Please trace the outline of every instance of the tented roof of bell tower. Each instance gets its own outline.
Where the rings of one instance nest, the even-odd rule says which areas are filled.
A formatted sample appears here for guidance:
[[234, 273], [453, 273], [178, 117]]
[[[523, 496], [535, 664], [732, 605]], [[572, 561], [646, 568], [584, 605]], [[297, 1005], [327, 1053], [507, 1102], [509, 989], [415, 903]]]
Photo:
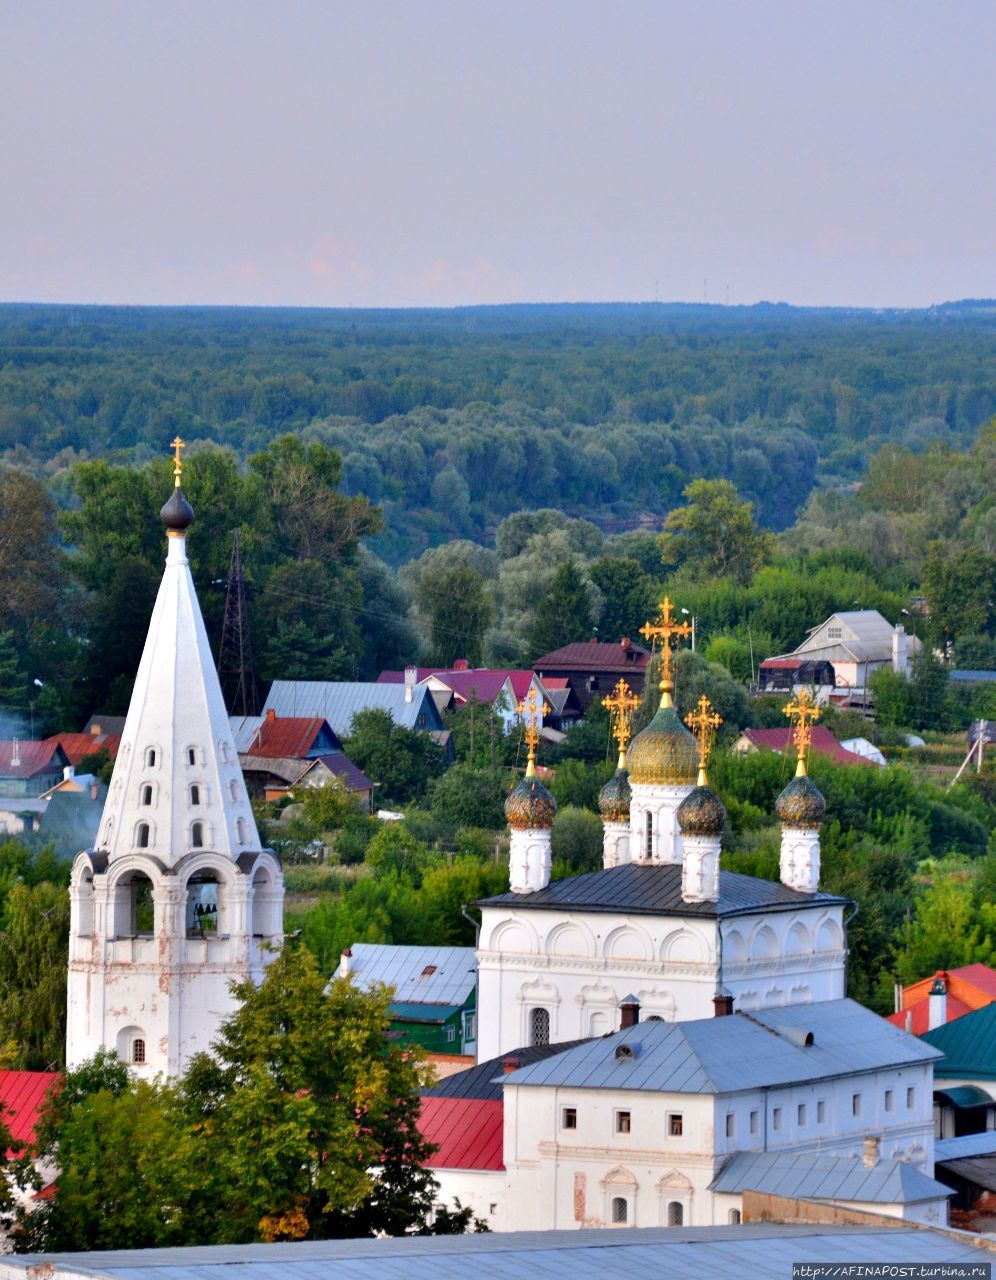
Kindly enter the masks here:
[[194, 515], [179, 487], [161, 512], [168, 536], [168, 555], [136, 679], [96, 844], [112, 861], [136, 852], [154, 856], [169, 867], [200, 848], [234, 860], [243, 852], [259, 851], [260, 843], [187, 558], [185, 532]]

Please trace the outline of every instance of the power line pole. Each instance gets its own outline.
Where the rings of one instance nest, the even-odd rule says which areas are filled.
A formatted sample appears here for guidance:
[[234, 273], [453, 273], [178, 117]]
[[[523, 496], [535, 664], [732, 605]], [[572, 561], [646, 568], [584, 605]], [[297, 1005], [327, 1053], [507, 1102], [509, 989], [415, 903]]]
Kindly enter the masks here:
[[218, 672], [229, 713], [233, 715], [254, 716], [259, 714], [259, 698], [249, 630], [246, 583], [242, 565], [239, 530], [233, 532], [233, 548], [227, 584], [225, 609], [218, 663]]

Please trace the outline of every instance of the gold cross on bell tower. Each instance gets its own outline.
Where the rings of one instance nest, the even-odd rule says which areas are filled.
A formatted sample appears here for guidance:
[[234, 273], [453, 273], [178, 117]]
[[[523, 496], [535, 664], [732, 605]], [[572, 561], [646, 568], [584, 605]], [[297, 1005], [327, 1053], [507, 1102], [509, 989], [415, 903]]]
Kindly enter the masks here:
[[820, 707], [806, 689], [802, 689], [795, 701], [790, 700], [784, 707], [784, 714], [793, 722], [792, 739], [797, 751], [797, 761], [796, 776], [805, 776], [807, 772], [806, 753], [812, 741], [812, 728], [808, 721], [816, 722], [820, 714]]
[[182, 450], [186, 447], [186, 444], [178, 434], [170, 446], [174, 451], [174, 483], [176, 488], [180, 488], [183, 465], [181, 454]]
[[708, 783], [706, 769], [708, 758], [712, 748], [715, 732], [724, 721], [715, 711], [709, 699], [703, 694], [698, 701], [697, 710], [690, 712], [686, 717], [686, 723], [692, 730], [698, 740], [699, 766], [697, 785], [705, 787]]
[[625, 680], [620, 678], [610, 695], [604, 697], [603, 704], [609, 711], [611, 718], [611, 732], [618, 742], [619, 750], [618, 768], [622, 769], [626, 768], [626, 752], [628, 743], [632, 735], [631, 722], [632, 713], [639, 704], [639, 698], [634, 694]]
[[672, 667], [672, 638], [681, 639], [691, 634], [691, 626], [686, 622], [679, 623], [673, 620], [672, 603], [666, 594], [660, 604], [657, 622], [647, 622], [640, 631], [641, 635], [652, 642], [659, 638], [661, 642], [661, 707], [673, 706], [671, 695], [673, 690]]
[[524, 722], [524, 736], [528, 749], [528, 759], [525, 773], [526, 777], [535, 776], [536, 748], [540, 739], [539, 720], [541, 716], [550, 714], [551, 708], [544, 699], [538, 701], [535, 686], [531, 686], [527, 697], [520, 701], [517, 709]]

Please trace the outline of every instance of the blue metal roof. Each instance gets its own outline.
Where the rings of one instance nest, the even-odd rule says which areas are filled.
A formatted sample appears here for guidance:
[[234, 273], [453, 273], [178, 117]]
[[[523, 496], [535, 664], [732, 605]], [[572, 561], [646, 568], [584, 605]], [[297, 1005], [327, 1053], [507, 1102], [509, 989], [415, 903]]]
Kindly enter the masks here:
[[935, 1163], [996, 1153], [996, 1132], [984, 1132], [935, 1142]]
[[744, 1280], [786, 1280], [794, 1262], [859, 1263], [988, 1263], [992, 1256], [967, 1234], [908, 1228], [897, 1221], [896, 1228], [766, 1224], [715, 1227], [531, 1232], [283, 1243], [0, 1257], [0, 1277], [27, 1277], [30, 1268], [53, 1264], [53, 1280], [348, 1280], [467, 1280], [468, 1273], [485, 1280], [604, 1280], [606, 1276], [637, 1276], [644, 1280]]
[[[475, 990], [477, 979], [476, 953], [473, 947], [410, 946], [358, 943], [350, 947], [349, 971], [357, 985], [365, 988], [380, 982], [394, 988], [396, 1002], [461, 1007]], [[341, 964], [335, 976], [341, 976]]]
[[908, 1163], [896, 1160], [880, 1160], [868, 1167], [861, 1158], [821, 1157], [813, 1154], [741, 1152], [731, 1156], [711, 1185], [712, 1191], [737, 1193], [747, 1190], [793, 1198], [889, 1204], [905, 1204], [947, 1197], [954, 1194], [949, 1188], [929, 1177]]
[[[851, 1000], [842, 999], [677, 1023], [647, 1022], [588, 1042], [507, 1075], [505, 1086], [562, 1086], [680, 1093], [725, 1094], [748, 1089], [843, 1076], [889, 1067], [934, 1061], [938, 1052]], [[624, 1043], [634, 1047], [633, 1057], [616, 1057], [616, 1047]], [[811, 1032], [814, 1041], [806, 1046], [802, 1040]]]
[[348, 736], [354, 716], [362, 710], [381, 709], [389, 712], [396, 724], [409, 728], [419, 728], [418, 717], [424, 714], [426, 731], [442, 729], [442, 722], [437, 709], [426, 687], [418, 684], [414, 687], [410, 701], [406, 701], [405, 685], [380, 684], [369, 682], [277, 681], [271, 686], [263, 711], [273, 709], [278, 716], [322, 716], [339, 738]]

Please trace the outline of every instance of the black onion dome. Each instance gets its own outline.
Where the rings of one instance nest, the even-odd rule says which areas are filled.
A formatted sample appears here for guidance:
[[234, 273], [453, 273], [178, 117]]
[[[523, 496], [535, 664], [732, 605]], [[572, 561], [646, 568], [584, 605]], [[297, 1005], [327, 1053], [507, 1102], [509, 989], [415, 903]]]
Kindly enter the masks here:
[[511, 792], [505, 803], [505, 813], [510, 827], [518, 829], [547, 829], [552, 827], [557, 808], [556, 801], [537, 776], [533, 775], [524, 777]]
[[722, 833], [726, 818], [725, 806], [707, 785], [698, 785], [686, 796], [677, 809], [676, 816], [681, 834], [689, 836], [718, 836]]
[[674, 706], [661, 706], [646, 728], [631, 741], [628, 754], [629, 780], [635, 784], [677, 784], [694, 783], [697, 775], [698, 755], [696, 740], [681, 721]]
[[619, 821], [628, 820], [630, 813], [631, 791], [627, 769], [618, 767], [615, 772], [599, 791], [598, 800], [600, 812], [604, 821]]
[[825, 814], [826, 804], [824, 797], [806, 774], [794, 778], [778, 797], [775, 805], [777, 816], [782, 823], [788, 826], [804, 828], [814, 828], [820, 825]]
[[194, 519], [194, 511], [178, 486], [161, 510], [160, 518], [167, 530], [181, 532], [187, 529]]

